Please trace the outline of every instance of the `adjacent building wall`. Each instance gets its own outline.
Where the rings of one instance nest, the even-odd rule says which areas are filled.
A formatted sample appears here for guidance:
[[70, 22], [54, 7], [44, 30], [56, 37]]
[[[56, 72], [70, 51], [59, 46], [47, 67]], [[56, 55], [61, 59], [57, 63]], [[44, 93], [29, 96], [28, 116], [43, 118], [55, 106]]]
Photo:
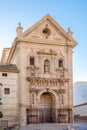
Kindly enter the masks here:
[[1, 62], [0, 60], [1, 64], [5, 64], [7, 60], [10, 53], [11, 48], [4, 48], [2, 53]]
[[[8, 126], [11, 126], [16, 125], [16, 122], [18, 125], [19, 121], [19, 89], [18, 85], [19, 87], [18, 83], [19, 85], [18, 80], [18, 73], [6, 71], [2, 72], [4, 71], [0, 71], [0, 83], [3, 85], [0, 87], [1, 91], [1, 98], [2, 106], [0, 106], [0, 110], [3, 114], [3, 116], [2, 120], [7, 120], [8, 122]], [[6, 75], [7, 73], [7, 77]]]
[[74, 106], [76, 106], [82, 104], [87, 103], [87, 82], [85, 81], [79, 81], [75, 83], [74, 86], [74, 90], [73, 88], [74, 92], [73, 94], [74, 100]]
[[74, 106], [74, 116], [75, 120], [80, 120], [87, 121], [87, 103], [83, 103], [85, 104], [79, 104], [81, 105]]

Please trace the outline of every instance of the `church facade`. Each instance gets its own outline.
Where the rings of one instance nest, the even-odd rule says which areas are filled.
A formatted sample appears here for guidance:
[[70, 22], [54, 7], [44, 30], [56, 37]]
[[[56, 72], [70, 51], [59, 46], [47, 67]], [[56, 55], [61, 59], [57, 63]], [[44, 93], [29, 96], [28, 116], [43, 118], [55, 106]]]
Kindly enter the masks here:
[[3, 114], [2, 120], [8, 120], [8, 124], [11, 125], [17, 125], [22, 126], [33, 123], [73, 123], [73, 92], [72, 59], [72, 52], [73, 48], [77, 45], [77, 43], [72, 36], [72, 31], [71, 33], [70, 27], [67, 32], [49, 15], [47, 15], [33, 26], [27, 30], [23, 32], [23, 29], [20, 23], [17, 29], [17, 36], [14, 41], [11, 48], [4, 48], [3, 51], [1, 59], [0, 68], [0, 98], [2, 102], [1, 109], [1, 110]]

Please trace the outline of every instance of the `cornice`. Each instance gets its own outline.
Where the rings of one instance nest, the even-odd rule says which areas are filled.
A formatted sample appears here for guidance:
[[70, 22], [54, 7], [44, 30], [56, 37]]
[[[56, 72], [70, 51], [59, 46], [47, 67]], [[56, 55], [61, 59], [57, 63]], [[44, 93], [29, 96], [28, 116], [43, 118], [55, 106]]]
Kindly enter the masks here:
[[5, 70], [0, 69], [0, 72], [8, 72], [17, 73], [21, 72], [18, 70], [7, 70], [3, 69]]
[[35, 79], [39, 80], [43, 80], [47, 81], [48, 79], [48, 81], [53, 80], [61, 82], [67, 82], [71, 79], [67, 78], [61, 78], [63, 79], [57, 78], [46, 78], [34, 77], [29, 77], [25, 78], [29, 81], [30, 80], [35, 80]]
[[15, 40], [11, 48], [11, 50], [8, 58], [6, 63], [10, 63], [10, 61], [16, 48], [17, 44], [17, 39], [19, 38], [15, 38]]
[[10, 52], [9, 56], [7, 60], [7, 63], [9, 63], [13, 55], [17, 45], [18, 44], [20, 43], [21, 45], [21, 41], [23, 43], [24, 41], [24, 44], [30, 44], [28, 43], [33, 44], [37, 44], [48, 45], [52, 45], [55, 46], [53, 45], [58, 46], [67, 46], [65, 45], [70, 46], [73, 48], [75, 46], [71, 43], [73, 42], [69, 42], [65, 43], [60, 41], [59, 43], [59, 41], [51, 40], [45, 40], [39, 39], [35, 40], [37, 39], [34, 40], [30, 38], [30, 39], [25, 38], [21, 37], [17, 37], [19, 38], [15, 38], [17, 39], [15, 40]]
[[41, 39], [37, 39], [29, 38], [30, 39], [26, 38], [20, 37], [16, 39], [15, 45], [15, 47], [17, 43], [25, 42], [23, 43], [27, 44], [26, 43], [38, 44], [42, 44], [43, 46], [43, 44], [50, 45], [65, 46], [66, 46], [66, 45], [74, 47], [72, 42], [66, 42], [68, 43], [65, 42], [54, 40]]

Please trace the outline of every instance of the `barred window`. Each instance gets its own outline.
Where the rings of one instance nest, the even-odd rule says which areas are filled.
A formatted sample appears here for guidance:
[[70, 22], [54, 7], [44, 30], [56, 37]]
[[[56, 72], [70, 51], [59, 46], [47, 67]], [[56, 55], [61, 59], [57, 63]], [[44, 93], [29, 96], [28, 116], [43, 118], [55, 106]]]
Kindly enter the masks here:
[[63, 67], [63, 60], [61, 59], [59, 59], [59, 64], [58, 62], [59, 66], [59, 67]]
[[4, 94], [10, 94], [10, 88], [5, 88], [4, 90]]
[[2, 73], [2, 76], [7, 76], [7, 73]]
[[34, 65], [35, 63], [34, 64], [35, 60], [34, 57], [30, 57], [30, 65]]

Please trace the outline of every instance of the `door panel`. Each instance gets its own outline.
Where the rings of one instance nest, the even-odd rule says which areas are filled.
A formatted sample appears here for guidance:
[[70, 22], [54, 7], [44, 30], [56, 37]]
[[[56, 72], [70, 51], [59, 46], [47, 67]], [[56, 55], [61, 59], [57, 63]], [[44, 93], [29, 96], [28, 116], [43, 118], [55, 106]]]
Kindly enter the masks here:
[[40, 109], [41, 107], [40, 114], [40, 121], [43, 122], [52, 122], [52, 112], [53, 104], [53, 100], [51, 94], [47, 93], [45, 93], [41, 95], [40, 102]]

